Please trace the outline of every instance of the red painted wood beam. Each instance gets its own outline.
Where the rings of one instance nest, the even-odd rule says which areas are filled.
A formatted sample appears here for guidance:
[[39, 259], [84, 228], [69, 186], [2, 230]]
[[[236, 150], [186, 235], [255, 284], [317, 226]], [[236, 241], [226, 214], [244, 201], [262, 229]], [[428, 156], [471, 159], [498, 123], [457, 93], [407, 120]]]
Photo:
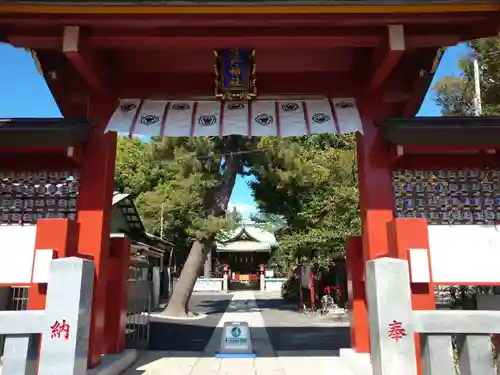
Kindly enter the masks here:
[[376, 48], [368, 69], [368, 80], [364, 91], [364, 95], [372, 94], [378, 91], [382, 86], [399, 61], [405, 50], [405, 39], [404, 30], [402, 25], [388, 25], [388, 34], [386, 40]]
[[326, 14], [263, 14], [258, 16], [238, 14], [221, 14], [208, 16], [199, 14], [185, 15], [156, 15], [152, 14], [144, 15], [129, 14], [125, 15], [90, 16], [86, 15], [60, 15], [56, 14], [46, 15], [32, 15], [28, 14], [18, 15], [0, 15], [0, 24], [10, 25], [14, 24], [24, 27], [33, 26], [46, 26], [49, 20], [51, 25], [64, 26], [69, 24], [93, 27], [129, 27], [145, 29], [159, 27], [183, 27], [198, 28], [208, 26], [236, 27], [275, 26], [283, 26], [287, 27], [298, 26], [330, 26], [334, 24], [338, 26], [374, 26], [378, 27], [392, 23], [424, 25], [431, 28], [440, 27], [444, 25], [457, 24], [461, 25], [475, 23], [479, 24], [491, 16], [491, 12], [474, 12], [472, 13], [444, 13], [428, 14], [424, 17], [416, 17], [412, 14]]
[[81, 80], [71, 63], [62, 53], [61, 55], [60, 49], [56, 51], [42, 50], [36, 52], [36, 56], [42, 68], [45, 80], [60, 110], [64, 117], [85, 118], [87, 104], [86, 100], [87, 96], [85, 90], [74, 90], [74, 87], [78, 87], [82, 86]]
[[[208, 34], [191, 36], [158, 36], [152, 35], [132, 36], [93, 36], [88, 38], [88, 43], [92, 48], [114, 50], [162, 50], [174, 48], [186, 49], [197, 48], [203, 49], [212, 48], [246, 47], [280, 49], [317, 47], [322, 48], [370, 48], [383, 45], [382, 51], [387, 50], [387, 44], [382, 43], [383, 37], [376, 35], [299, 35], [295, 36], [285, 35], [260, 35], [250, 32], [246, 35], [236, 36], [229, 32], [225, 35], [212, 35]], [[27, 35], [11, 34], [5, 39], [13, 45], [38, 50], [56, 50], [60, 48], [62, 37], [54, 35]], [[407, 48], [439, 47], [456, 44], [462, 39], [459, 35], [409, 35], [406, 39]]]
[[101, 66], [92, 52], [82, 39], [85, 39], [81, 34], [81, 30], [79, 26], [67, 26], [64, 28], [63, 43], [63, 52], [65, 55], [75, 68], [78, 73], [93, 93], [106, 96], [107, 97], [111, 96], [104, 82]]
[[[130, 72], [124, 80], [121, 75], [115, 75], [110, 83], [117, 94], [122, 97], [146, 98], [150, 97], [172, 99], [195, 97], [212, 97], [214, 90], [214, 73], [189, 73], [185, 74], [175, 73], [143, 74], [137, 74]], [[355, 96], [361, 86], [359, 76], [345, 72], [334, 72], [330, 73], [320, 72], [304, 72], [293, 74], [281, 74], [263, 73], [257, 75], [257, 87], [260, 97], [268, 95], [326, 95], [332, 97]]]

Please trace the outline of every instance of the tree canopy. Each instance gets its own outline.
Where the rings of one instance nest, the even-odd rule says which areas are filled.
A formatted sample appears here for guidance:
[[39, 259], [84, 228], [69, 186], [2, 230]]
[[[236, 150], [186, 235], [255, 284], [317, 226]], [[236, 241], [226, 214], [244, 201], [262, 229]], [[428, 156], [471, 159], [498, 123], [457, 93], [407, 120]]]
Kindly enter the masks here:
[[227, 207], [237, 174], [242, 173], [246, 164], [246, 159], [241, 156], [242, 152], [253, 145], [255, 141], [240, 137], [203, 137], [189, 138], [159, 138], [147, 143], [123, 138], [119, 139], [116, 174], [116, 185], [122, 191], [133, 194], [146, 227], [151, 232], [158, 235], [163, 224], [163, 237], [173, 243], [184, 262], [177, 286], [167, 308], [167, 314], [178, 316], [187, 314], [187, 304], [199, 271], [216, 236], [233, 227], [236, 216], [226, 214]]
[[471, 50], [470, 55], [463, 58], [458, 65], [464, 72], [462, 76], [446, 76], [439, 80], [433, 88], [436, 92], [437, 96], [437, 102], [444, 116], [468, 116], [474, 113], [474, 106], [473, 102], [474, 94], [474, 77], [472, 59], [474, 56], [478, 59], [480, 68], [480, 78], [482, 110], [482, 115], [489, 116], [500, 116], [500, 38], [488, 38], [467, 43]]
[[133, 195], [147, 229], [156, 235], [160, 235], [161, 219], [163, 217], [163, 237], [174, 244], [184, 262], [183, 270], [165, 313], [177, 316], [187, 314], [187, 303], [200, 269], [215, 238], [234, 226], [238, 220], [238, 215], [228, 215], [226, 211], [237, 174], [255, 176], [251, 185], [260, 214], [253, 218], [262, 225], [272, 225], [279, 244], [273, 256], [283, 272], [290, 271], [298, 262], [307, 261], [318, 266], [326, 266], [343, 254], [346, 237], [359, 233], [358, 194], [353, 136], [326, 134], [306, 137], [287, 138], [267, 137], [249, 139], [239, 136], [154, 139], [147, 143], [125, 138], [119, 138], [116, 175], [116, 185], [119, 190]]
[[267, 214], [275, 224], [280, 217], [282, 221], [277, 232], [278, 246], [275, 259], [282, 269], [290, 270], [291, 266], [303, 261], [307, 261], [317, 266], [326, 267], [333, 261], [344, 254], [344, 246], [346, 237], [360, 233], [360, 221], [358, 208], [359, 202], [354, 144], [354, 138], [350, 135], [323, 134], [309, 137], [291, 138], [282, 138], [266, 137], [261, 139], [258, 146], [265, 150], [257, 161], [251, 173], [257, 178], [251, 185], [260, 212]]

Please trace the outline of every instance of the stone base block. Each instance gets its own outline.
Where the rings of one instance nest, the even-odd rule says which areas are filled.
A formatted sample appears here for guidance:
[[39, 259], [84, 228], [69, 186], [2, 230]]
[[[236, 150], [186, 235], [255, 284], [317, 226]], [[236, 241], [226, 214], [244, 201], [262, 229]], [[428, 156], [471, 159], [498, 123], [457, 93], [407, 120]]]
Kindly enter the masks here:
[[92, 369], [87, 371], [87, 375], [118, 375], [125, 371], [129, 367], [137, 360], [138, 356], [138, 351], [131, 349], [118, 354], [112, 354], [104, 355], [100, 364], [96, 367]]
[[358, 353], [353, 349], [340, 349], [340, 359], [344, 366], [345, 366], [355, 375], [373, 375], [373, 372], [370, 358], [370, 354], [366, 353]]

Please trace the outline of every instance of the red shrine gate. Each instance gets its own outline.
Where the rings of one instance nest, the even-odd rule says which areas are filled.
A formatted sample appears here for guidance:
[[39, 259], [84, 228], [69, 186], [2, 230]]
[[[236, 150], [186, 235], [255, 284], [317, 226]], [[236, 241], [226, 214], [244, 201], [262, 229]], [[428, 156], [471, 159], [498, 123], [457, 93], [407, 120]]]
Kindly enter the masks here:
[[[368, 352], [368, 325], [364, 300], [363, 261], [388, 255], [405, 258], [408, 247], [428, 248], [426, 219], [403, 219], [409, 215], [405, 207], [399, 208], [393, 189], [401, 170], [428, 171], [498, 166], [497, 145], [488, 144], [490, 134], [481, 122], [448, 128], [447, 120], [430, 119], [422, 125], [409, 120], [379, 121], [390, 117], [415, 115], [439, 62], [438, 48], [465, 40], [497, 34], [500, 4], [459, 2], [430, 5], [383, 5], [377, 1], [365, 0], [352, 5], [337, 4], [268, 6], [263, 3], [248, 5], [139, 5], [138, 1], [127, 5], [62, 5], [55, 1], [36, 5], [13, 2], [0, 5], [0, 27], [2, 40], [34, 51], [34, 57], [66, 119], [86, 117], [91, 125], [42, 126], [30, 121], [30, 127], [0, 125], [0, 167], [7, 170], [76, 169], [80, 172], [80, 186], [76, 208], [76, 219], [38, 220], [37, 245], [57, 249], [59, 257], [74, 254], [93, 258], [96, 270], [89, 366], [98, 364], [102, 354], [121, 351], [124, 331], [119, 302], [111, 300], [117, 293], [108, 293], [106, 280], [112, 275], [118, 277], [117, 285], [123, 285], [124, 273], [109, 272], [129, 244], [124, 241], [109, 244], [109, 225], [116, 147], [116, 133], [103, 133], [122, 98], [120, 109], [133, 115], [126, 127], [130, 134], [154, 121], [161, 135], [207, 135], [226, 134], [221, 126], [202, 134], [196, 132], [205, 125], [223, 124], [223, 106], [201, 105], [209, 119], [201, 122], [193, 115], [184, 134], [170, 134], [171, 107], [181, 102], [203, 103], [214, 97], [214, 49], [253, 49], [256, 68], [250, 81], [258, 91], [258, 101], [250, 103], [241, 134], [254, 135], [251, 109], [263, 102], [273, 102], [275, 113], [258, 112], [283, 123], [287, 121], [280, 103], [297, 102], [302, 105], [302, 134], [311, 133], [310, 102], [321, 101], [325, 105], [335, 104], [335, 98], [350, 98], [351, 107], [357, 103], [362, 131], [357, 137], [361, 209], [363, 232], [361, 237], [349, 239], [347, 247], [352, 279], [352, 343], [357, 351]], [[431, 282], [412, 285], [414, 308], [433, 309], [434, 301]], [[44, 285], [33, 284], [29, 299], [29, 309], [44, 308]], [[140, 115], [142, 99], [157, 98], [164, 101], [151, 114]], [[338, 114], [345, 108], [341, 105], [329, 110], [331, 124], [341, 124]], [[280, 123], [275, 125], [274, 135], [285, 135]]]

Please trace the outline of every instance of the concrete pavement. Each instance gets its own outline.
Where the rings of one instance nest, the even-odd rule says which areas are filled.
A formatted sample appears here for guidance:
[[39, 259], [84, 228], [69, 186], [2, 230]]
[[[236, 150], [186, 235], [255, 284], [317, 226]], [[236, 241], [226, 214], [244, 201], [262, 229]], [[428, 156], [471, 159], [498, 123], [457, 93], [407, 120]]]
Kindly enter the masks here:
[[[306, 374], [325, 375], [353, 375], [340, 361], [337, 351], [327, 350], [302, 350], [280, 351], [273, 348], [266, 327], [265, 321], [257, 303], [255, 293], [248, 291], [235, 293], [226, 311], [220, 320], [204, 350], [183, 352], [177, 351], [150, 351], [142, 353], [138, 361], [123, 374], [128, 375], [159, 375], [163, 374], [176, 375], [302, 375]], [[245, 321], [251, 326], [252, 342], [256, 358], [214, 358], [214, 354], [218, 350], [224, 322]], [[176, 340], [176, 337], [165, 337], [165, 340]]]

